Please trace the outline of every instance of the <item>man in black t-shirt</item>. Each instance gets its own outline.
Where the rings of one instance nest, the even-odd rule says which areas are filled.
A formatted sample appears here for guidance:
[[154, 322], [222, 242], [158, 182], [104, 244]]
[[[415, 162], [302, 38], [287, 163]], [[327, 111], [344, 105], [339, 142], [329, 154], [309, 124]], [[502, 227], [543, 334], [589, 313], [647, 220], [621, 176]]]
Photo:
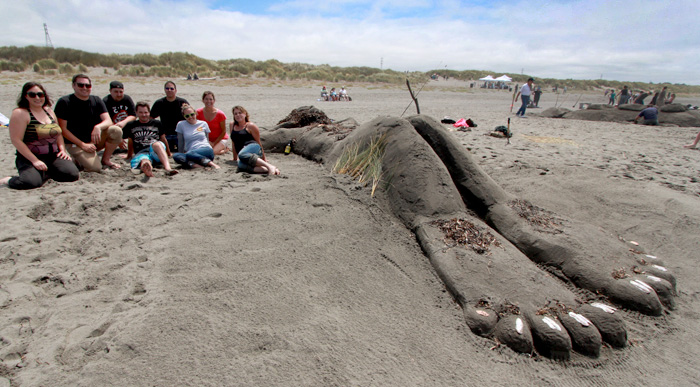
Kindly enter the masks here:
[[184, 120], [181, 110], [182, 104], [188, 104], [188, 100], [176, 96], [177, 90], [174, 81], [167, 81], [164, 86], [166, 96], [155, 101], [151, 109], [150, 117], [155, 118], [160, 117], [171, 151], [177, 152], [177, 135], [175, 131], [177, 123]]
[[[129, 95], [124, 94], [124, 84], [118, 81], [112, 81], [110, 84], [110, 94], [104, 97], [103, 99], [111, 119], [114, 124], [123, 130], [124, 126], [129, 122], [136, 120], [135, 107], [133, 101]], [[126, 150], [126, 142], [124, 140], [119, 146], [120, 149]]]
[[146, 102], [138, 102], [136, 106], [136, 112], [138, 119], [130, 122], [124, 127], [123, 134], [123, 139], [129, 139], [127, 158], [131, 158], [131, 165], [132, 171], [143, 171], [148, 177], [153, 177], [153, 163], [162, 163], [162, 164], [168, 175], [173, 175], [177, 173], [177, 170], [172, 170], [169, 162], [170, 152], [167, 145], [167, 141], [160, 121], [155, 120], [150, 117], [150, 108]]
[[[99, 97], [90, 95], [92, 87], [90, 78], [84, 74], [76, 74], [71, 81], [74, 93], [60, 98], [56, 103], [55, 112], [64, 137], [66, 141], [66, 148], [75, 161], [88, 172], [101, 172], [102, 164], [115, 169], [120, 167], [110, 161], [111, 155], [121, 141], [121, 129], [113, 125], [104, 102]], [[104, 152], [101, 161], [96, 152], [104, 148]]]

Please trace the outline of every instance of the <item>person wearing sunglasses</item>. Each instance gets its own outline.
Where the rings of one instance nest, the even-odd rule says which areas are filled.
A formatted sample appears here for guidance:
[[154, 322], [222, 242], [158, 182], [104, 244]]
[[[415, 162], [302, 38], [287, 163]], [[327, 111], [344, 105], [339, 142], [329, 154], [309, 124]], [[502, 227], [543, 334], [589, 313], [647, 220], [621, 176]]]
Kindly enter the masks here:
[[[122, 140], [122, 131], [120, 127], [114, 126], [102, 98], [91, 95], [92, 85], [90, 78], [84, 74], [76, 74], [72, 80], [73, 94], [61, 97], [57, 102], [54, 110], [67, 142], [67, 150], [79, 165], [87, 172], [101, 172], [103, 165], [115, 169], [120, 166], [111, 162], [111, 156]], [[101, 160], [96, 153], [104, 148]]]
[[182, 105], [189, 104], [186, 99], [176, 96], [177, 92], [177, 87], [173, 81], [167, 81], [164, 86], [166, 96], [156, 100], [151, 108], [151, 117], [155, 119], [160, 117], [171, 152], [183, 151], [178, 149], [178, 138], [175, 130], [178, 123], [185, 119], [182, 115]]
[[34, 82], [26, 82], [23, 87], [17, 102], [17, 108], [12, 111], [9, 125], [10, 139], [17, 150], [15, 163], [19, 176], [0, 178], [0, 184], [15, 189], [31, 189], [40, 187], [50, 178], [56, 181], [65, 182], [71, 182], [79, 180], [79, 171], [66, 150], [61, 128], [58, 124], [54, 112], [50, 109], [51, 103], [49, 96], [42, 85]]
[[173, 154], [173, 160], [187, 168], [210, 167], [217, 169], [221, 168], [213, 162], [214, 156], [214, 151], [209, 141], [209, 133], [211, 132], [206, 122], [197, 120], [195, 109], [188, 104], [184, 104], [181, 111], [185, 120], [178, 123], [176, 127], [176, 131], [178, 139], [178, 148], [181, 151]]

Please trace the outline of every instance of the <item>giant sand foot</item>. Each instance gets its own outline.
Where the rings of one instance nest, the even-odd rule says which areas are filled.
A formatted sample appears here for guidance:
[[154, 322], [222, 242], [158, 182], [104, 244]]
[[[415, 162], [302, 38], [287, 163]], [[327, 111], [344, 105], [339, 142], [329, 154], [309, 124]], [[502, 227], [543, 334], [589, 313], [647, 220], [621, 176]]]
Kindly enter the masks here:
[[[573, 349], [590, 356], [599, 356], [603, 338], [616, 348], [626, 345], [626, 331], [621, 318], [607, 305], [587, 306], [590, 310], [584, 313], [584, 304], [558, 279], [539, 268], [507, 240], [468, 209], [448, 170], [438, 155], [406, 120], [386, 118], [373, 121], [356, 130], [344, 142], [351, 144], [367, 144], [384, 136], [386, 143], [383, 164], [388, 182], [386, 199], [393, 212], [412, 230], [446, 286], [463, 308], [466, 321], [472, 331], [480, 336], [491, 337], [517, 351], [529, 353], [535, 350], [544, 355], [565, 360]], [[339, 159], [344, 143], [334, 147], [328, 160]], [[598, 306], [605, 308], [604, 313], [595, 313]]]
[[[493, 222], [494, 206], [505, 203], [519, 203], [499, 187], [469, 156], [435, 120], [418, 116], [409, 121], [397, 118], [380, 118], [363, 125], [348, 136], [341, 138], [324, 133], [317, 128], [274, 131], [263, 140], [272, 142], [269, 146], [284, 146], [293, 136], [298, 141], [294, 151], [306, 157], [332, 165], [348, 146], [359, 144], [364, 147], [384, 135], [386, 143], [382, 165], [386, 187], [384, 198], [393, 212], [412, 230], [446, 286], [463, 308], [467, 324], [476, 335], [493, 338], [519, 352], [529, 353], [535, 349], [542, 354], [556, 358], [567, 358], [572, 349], [590, 356], [598, 356], [602, 340], [617, 348], [627, 344], [627, 334], [622, 319], [613, 307], [601, 301], [602, 297], [594, 293], [587, 294], [577, 290], [576, 295], [585, 295], [585, 300], [580, 299], [569, 289], [578, 282], [554, 271], [561, 278], [555, 278], [536, 264], [511, 243], [508, 236], [518, 242], [518, 235], [501, 235], [490, 226], [503, 223]], [[487, 237], [473, 240], [474, 233], [459, 234], [453, 231], [460, 228]], [[602, 248], [600, 255], [606, 255], [610, 252]], [[461, 245], [456, 239], [468, 242]], [[646, 282], [639, 280], [638, 287]], [[477, 249], [472, 248], [475, 240]]]
[[422, 116], [413, 116], [409, 120], [442, 160], [468, 207], [476, 212], [501, 234], [532, 260], [553, 270], [563, 279], [581, 288], [604, 295], [620, 306], [651, 315], [660, 315], [665, 308], [674, 308], [675, 278], [655, 257], [646, 254], [637, 246], [622, 242], [614, 235], [598, 227], [559, 216], [515, 198], [508, 194], [479, 167], [468, 152], [433, 118]]

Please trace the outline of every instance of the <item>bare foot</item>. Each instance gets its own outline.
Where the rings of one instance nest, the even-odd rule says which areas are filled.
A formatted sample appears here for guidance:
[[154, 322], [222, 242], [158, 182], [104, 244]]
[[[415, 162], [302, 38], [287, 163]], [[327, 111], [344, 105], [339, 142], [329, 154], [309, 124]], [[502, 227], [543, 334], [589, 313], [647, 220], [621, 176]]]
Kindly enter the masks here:
[[1, 179], [0, 180], [0, 186], [2, 186], [7, 185], [11, 177], [7, 176], [9, 177], [5, 177]]
[[141, 163], [141, 169], [147, 177], [154, 177], [152, 164], [149, 161], [145, 160]]
[[684, 145], [684, 148], [688, 148], [691, 149], [695, 148], [695, 145], [691, 144], [689, 145]]
[[219, 166], [213, 162], [211, 162], [207, 165], [215, 169], [220, 169], [220, 166]]
[[270, 166], [270, 168], [268, 168], [268, 175], [279, 175], [281, 174], [280, 170], [276, 167], [274, 166]]
[[103, 165], [107, 166], [112, 169], [120, 169], [121, 167], [120, 165], [112, 163], [111, 161], [105, 161], [107, 162], [103, 162]]
[[169, 169], [171, 170], [166, 170], [165, 172], [167, 176], [173, 176], [179, 173], [179, 171], [177, 170]]

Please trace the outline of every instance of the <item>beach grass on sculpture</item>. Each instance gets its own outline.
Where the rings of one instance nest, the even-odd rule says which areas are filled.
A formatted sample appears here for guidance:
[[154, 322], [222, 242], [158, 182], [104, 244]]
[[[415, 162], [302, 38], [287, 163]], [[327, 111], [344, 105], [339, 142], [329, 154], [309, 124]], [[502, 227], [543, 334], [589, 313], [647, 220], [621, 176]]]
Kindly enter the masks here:
[[346, 147], [334, 166], [333, 171], [336, 173], [347, 174], [366, 186], [371, 182], [371, 196], [373, 197], [378, 186], [384, 175], [383, 162], [384, 155], [387, 142], [387, 133], [374, 137], [366, 147], [362, 150], [360, 144], [356, 143]]

